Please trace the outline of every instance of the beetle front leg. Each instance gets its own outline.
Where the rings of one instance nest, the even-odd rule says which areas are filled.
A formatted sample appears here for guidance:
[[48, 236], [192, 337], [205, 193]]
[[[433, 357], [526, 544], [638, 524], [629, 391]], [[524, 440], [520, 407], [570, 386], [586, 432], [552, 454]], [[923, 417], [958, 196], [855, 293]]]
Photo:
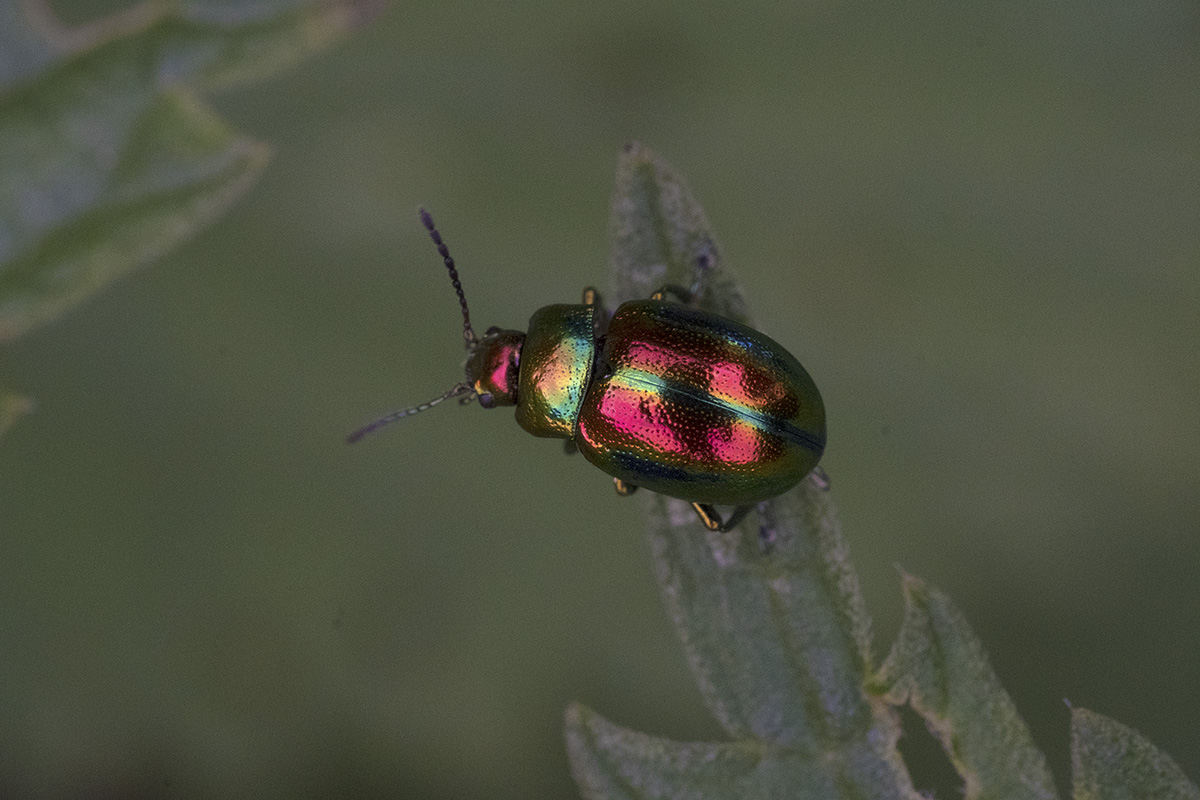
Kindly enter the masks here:
[[668, 294], [673, 295], [680, 302], [686, 305], [691, 303], [693, 297], [693, 293], [687, 289], [676, 284], [665, 284], [655, 292], [651, 294], [650, 299], [659, 301], [666, 300]]
[[614, 487], [618, 495], [624, 497], [630, 496], [639, 488], [635, 485], [619, 478], [614, 478]]
[[665, 300], [668, 294], [673, 295], [683, 304], [698, 307], [706, 289], [706, 283], [710, 271], [716, 264], [716, 249], [711, 240], [705, 240], [701, 245], [695, 260], [696, 269], [692, 285], [686, 288], [677, 284], [665, 284], [649, 298], [655, 300]]
[[597, 338], [601, 337], [607, 330], [612, 313], [609, 309], [605, 307], [601, 296], [596, 288], [589, 286], [583, 289], [582, 296], [582, 303], [587, 306], [595, 306], [594, 321], [594, 332]]

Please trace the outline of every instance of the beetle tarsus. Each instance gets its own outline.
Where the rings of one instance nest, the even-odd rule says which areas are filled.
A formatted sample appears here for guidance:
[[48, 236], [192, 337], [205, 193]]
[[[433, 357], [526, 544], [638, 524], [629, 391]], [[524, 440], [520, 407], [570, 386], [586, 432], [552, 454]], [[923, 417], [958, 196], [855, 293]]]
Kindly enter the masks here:
[[692, 506], [703, 525], [710, 531], [722, 531], [723, 525], [720, 516], [712, 506], [695, 502], [691, 502]]
[[666, 300], [668, 295], [672, 295], [681, 303], [692, 306], [699, 306], [705, 291], [705, 285], [709, 271], [716, 265], [716, 249], [711, 240], [706, 240], [702, 245], [696, 257], [696, 271], [691, 287], [686, 287], [676, 284], [665, 284], [649, 297], [654, 300]]
[[696, 502], [692, 502], [691, 504], [702, 524], [709, 530], [717, 532], [727, 532], [733, 529], [742, 522], [754, 506], [746, 505], [736, 507], [727, 521], [723, 521], [720, 515], [713, 506]]
[[659, 301], [666, 300], [668, 294], [672, 295], [680, 302], [686, 305], [691, 304], [694, 295], [687, 289], [681, 286], [674, 284], [665, 284], [651, 295], [650, 299]]
[[619, 478], [614, 477], [614, 486], [617, 494], [624, 497], [630, 496], [639, 488], [635, 485]]

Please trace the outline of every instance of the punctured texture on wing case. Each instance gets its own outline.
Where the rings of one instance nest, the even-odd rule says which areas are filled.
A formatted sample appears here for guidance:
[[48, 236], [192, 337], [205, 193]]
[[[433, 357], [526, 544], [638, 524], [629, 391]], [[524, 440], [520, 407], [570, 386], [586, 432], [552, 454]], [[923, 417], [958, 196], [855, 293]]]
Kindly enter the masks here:
[[594, 305], [551, 305], [538, 310], [531, 318], [521, 354], [516, 421], [529, 433], [540, 437], [572, 438], [591, 375], [596, 348], [594, 328]]
[[700, 503], [751, 504], [777, 495], [793, 486], [817, 464], [825, 447], [825, 415], [822, 400], [813, 381], [793, 355], [764, 334], [722, 317], [671, 302], [646, 300], [622, 304], [610, 322], [601, 357], [581, 410], [575, 440], [590, 462], [611, 475], [658, 493]]

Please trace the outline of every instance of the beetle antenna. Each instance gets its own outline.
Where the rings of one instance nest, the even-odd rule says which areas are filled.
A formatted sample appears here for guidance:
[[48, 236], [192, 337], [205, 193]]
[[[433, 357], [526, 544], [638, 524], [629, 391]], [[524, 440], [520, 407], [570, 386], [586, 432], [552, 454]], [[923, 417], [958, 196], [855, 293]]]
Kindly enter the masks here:
[[420, 218], [437, 247], [438, 252], [442, 256], [460, 303], [463, 319], [463, 334], [468, 350], [478, 341], [470, 323], [468, 305], [456, 270], [454, 261], [435, 226], [431, 216], [425, 209], [421, 208], [419, 212]]
[[346, 439], [347, 444], [354, 444], [368, 434], [399, 419], [425, 411], [448, 399], [473, 392], [473, 388], [469, 384], [459, 383], [439, 397], [415, 407], [395, 411], [373, 421], [353, 432]]

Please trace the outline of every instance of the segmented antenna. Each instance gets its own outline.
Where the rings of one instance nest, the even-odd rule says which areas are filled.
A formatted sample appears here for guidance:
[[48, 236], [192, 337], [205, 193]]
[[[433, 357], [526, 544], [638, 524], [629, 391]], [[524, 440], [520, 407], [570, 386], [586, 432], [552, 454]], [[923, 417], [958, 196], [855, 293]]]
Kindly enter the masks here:
[[395, 411], [373, 421], [350, 434], [346, 439], [347, 444], [354, 444], [368, 434], [399, 419], [425, 411], [448, 399], [473, 392], [472, 386], [461, 382], [453, 387], [441, 396], [415, 407]]
[[463, 334], [468, 350], [478, 341], [470, 323], [468, 305], [456, 270], [454, 261], [435, 226], [431, 216], [425, 209], [421, 208], [419, 212], [420, 218], [437, 247], [438, 252], [442, 256], [460, 303], [463, 319]]

